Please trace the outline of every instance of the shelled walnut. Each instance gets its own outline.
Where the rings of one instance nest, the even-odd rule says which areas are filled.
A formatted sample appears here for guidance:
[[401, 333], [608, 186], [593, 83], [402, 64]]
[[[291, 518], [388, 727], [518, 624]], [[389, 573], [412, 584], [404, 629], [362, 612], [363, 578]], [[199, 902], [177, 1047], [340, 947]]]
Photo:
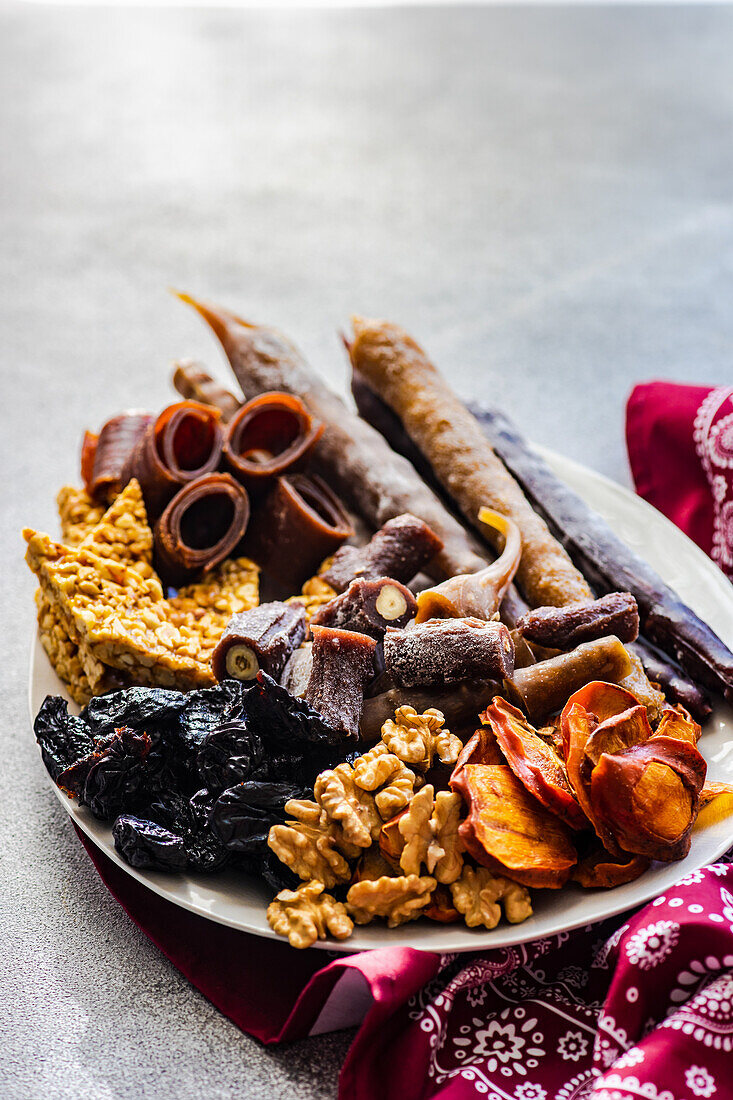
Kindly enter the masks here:
[[413, 794], [416, 776], [398, 757], [389, 752], [384, 742], [379, 742], [354, 762], [354, 783], [364, 790], [376, 792], [374, 798], [376, 807], [383, 821], [389, 820], [408, 804]]
[[414, 796], [405, 812], [399, 819], [398, 828], [404, 844], [400, 857], [400, 866], [406, 874], [419, 874], [422, 864], [440, 883], [449, 884], [459, 877], [463, 864], [462, 848], [458, 834], [460, 820], [461, 800], [457, 794], [443, 791], [435, 796], [432, 785], [427, 785]]
[[462, 914], [468, 928], [481, 925], [492, 930], [500, 921], [502, 912], [499, 902], [503, 903], [505, 916], [510, 923], [520, 923], [532, 915], [530, 896], [526, 888], [502, 876], [493, 875], [486, 867], [473, 868], [467, 865], [463, 869], [460, 878], [449, 884], [455, 908]]
[[377, 811], [373, 795], [363, 790], [355, 784], [353, 770], [349, 764], [343, 763], [320, 774], [314, 785], [314, 798], [324, 811], [328, 819], [340, 825], [347, 840], [360, 848], [368, 848], [379, 833], [382, 823], [381, 817]]
[[304, 881], [314, 879], [329, 888], [349, 880], [351, 873], [348, 862], [337, 849], [333, 835], [320, 827], [295, 821], [285, 824], [271, 826], [268, 837], [268, 845], [280, 861], [287, 866]]
[[462, 746], [461, 740], [444, 728], [445, 717], [438, 709], [431, 708], [419, 715], [412, 706], [404, 705], [395, 710], [395, 720], [387, 720], [382, 729], [382, 740], [390, 752], [399, 757], [403, 762], [420, 771], [425, 772], [430, 768], [436, 755], [441, 762], [451, 764], [455, 763]]
[[287, 890], [280, 891], [267, 910], [267, 921], [277, 934], [287, 936], [291, 945], [296, 948], [303, 949], [310, 947], [319, 939], [325, 939], [327, 932], [339, 941], [348, 938], [353, 930], [353, 923], [347, 913], [345, 906], [326, 892], [323, 882], [311, 881], [305, 883], [293, 891]]
[[389, 928], [393, 928], [419, 917], [430, 902], [431, 895], [437, 884], [435, 879], [430, 876], [412, 875], [393, 877], [384, 876], [374, 880], [365, 880], [355, 883], [350, 887], [347, 897], [347, 909], [356, 924], [363, 925], [370, 923], [375, 917], [385, 917]]

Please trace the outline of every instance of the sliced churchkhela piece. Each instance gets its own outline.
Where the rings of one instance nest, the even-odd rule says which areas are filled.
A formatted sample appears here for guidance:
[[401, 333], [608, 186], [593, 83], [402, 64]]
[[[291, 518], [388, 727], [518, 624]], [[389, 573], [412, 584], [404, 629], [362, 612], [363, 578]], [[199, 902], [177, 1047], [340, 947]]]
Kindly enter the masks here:
[[243, 537], [249, 520], [249, 501], [245, 489], [228, 474], [212, 473], [200, 477], [177, 492], [154, 525], [155, 566], [167, 583], [177, 585], [200, 572], [208, 572], [230, 555]]
[[[349, 349], [353, 366], [399, 417], [404, 427], [429, 462], [435, 474], [469, 523], [475, 526], [479, 509], [484, 505], [517, 522], [522, 538], [522, 556], [517, 575], [519, 587], [532, 605], [560, 605], [593, 596], [588, 585], [558, 542], [553, 538], [541, 517], [533, 510], [522, 491], [488, 443], [477, 420], [453, 392], [419, 346], [402, 328], [389, 322], [371, 321], [356, 317], [354, 321], [355, 338]], [[485, 529], [478, 534], [485, 538]]]
[[577, 855], [568, 830], [558, 818], [547, 810], [529, 793], [507, 765], [467, 764], [451, 782], [451, 788], [461, 794], [468, 807], [468, 817], [459, 827], [459, 835], [467, 851], [477, 862], [526, 886], [556, 889], [564, 885], [577, 861]]
[[295, 649], [285, 666], [280, 681], [283, 687], [295, 698], [303, 698], [305, 694], [312, 667], [312, 642], [304, 642], [299, 648]]
[[225, 439], [223, 451], [225, 463], [234, 477], [251, 490], [260, 488], [273, 477], [301, 468], [324, 430], [324, 425], [315, 422], [299, 398], [286, 393], [271, 392], [263, 394], [242, 406], [231, 420]]
[[184, 401], [169, 406], [146, 428], [128, 458], [123, 475], [126, 484], [134, 476], [141, 485], [148, 514], [156, 518], [175, 494], [182, 486], [216, 470], [220, 461], [223, 442], [219, 409], [196, 402]]
[[[284, 391], [299, 397], [313, 417], [325, 425], [325, 431], [313, 451], [311, 464], [343, 498], [348, 505], [376, 529], [392, 518], [410, 512], [422, 519], [443, 542], [443, 549], [431, 564], [431, 573], [440, 578], [476, 571], [486, 564], [475, 542], [424, 483], [409, 462], [393, 451], [378, 433], [349, 409], [343, 401], [322, 382], [290, 341], [274, 329], [252, 324], [221, 308], [204, 304], [183, 293], [180, 299], [194, 307], [208, 323], [220, 341], [246, 398], [252, 398], [267, 391]], [[395, 576], [394, 569], [379, 572]]]
[[350, 630], [366, 634], [378, 640], [382, 638], [389, 628], [403, 628], [414, 617], [417, 605], [414, 595], [408, 588], [388, 576], [372, 580], [358, 578], [349, 585], [348, 589], [320, 608], [310, 618], [310, 626], [319, 625]]
[[536, 723], [562, 707], [570, 695], [591, 679], [617, 682], [630, 674], [631, 668], [629, 657], [622, 643], [616, 638], [612, 636], [581, 644], [573, 650], [524, 668], [516, 670], [512, 678], [507, 678], [505, 686], [513, 701], [522, 708], [532, 721]]
[[636, 654], [641, 660], [647, 675], [652, 682], [658, 683], [668, 699], [683, 706], [699, 721], [703, 721], [712, 713], [712, 705], [705, 691], [684, 672], [681, 667], [652, 646], [644, 638], [639, 638], [628, 646], [629, 651]]
[[298, 589], [308, 577], [312, 576], [322, 561], [340, 547], [343, 542], [354, 534], [354, 529], [340, 501], [321, 478], [296, 474], [278, 477], [257, 509], [255, 521], [250, 527], [246, 544], [246, 552], [265, 569], [269, 575], [292, 590]]
[[298, 603], [289, 604], [277, 601], [263, 604], [232, 616], [212, 655], [211, 662], [213, 674], [218, 681], [228, 678], [245, 681], [253, 679], [261, 669], [274, 679], [279, 679], [287, 661], [293, 652], [305, 640], [306, 622], [304, 607]]
[[454, 730], [475, 724], [478, 715], [485, 707], [498, 689], [496, 682], [469, 680], [445, 685], [437, 685], [426, 688], [391, 686], [379, 694], [366, 698], [360, 724], [360, 732], [363, 740], [369, 742], [379, 739], [383, 724], [389, 719], [393, 719], [396, 710], [402, 705], [412, 705], [421, 714], [433, 706], [444, 714], [447, 727]]
[[333, 557], [326, 570], [321, 574], [323, 579], [340, 593], [356, 578], [372, 579], [388, 576], [406, 585], [437, 556], [443, 547], [443, 542], [425, 522], [406, 512], [389, 520], [362, 546], [343, 546]]
[[488, 620], [496, 613], [519, 565], [522, 552], [522, 542], [519, 529], [513, 521], [486, 508], [480, 508], [479, 521], [501, 532], [505, 540], [503, 551], [497, 560], [476, 573], [456, 576], [422, 592], [418, 594], [416, 623], [422, 623], [432, 618], [473, 617]]
[[120, 493], [130, 479], [125, 476], [126, 466], [130, 455], [153, 418], [152, 414], [146, 412], [130, 411], [113, 417], [104, 424], [98, 435], [87, 431], [83, 440], [81, 458], [81, 472], [84, 485], [90, 497], [98, 499], [109, 500]]
[[521, 712], [498, 695], [487, 708], [482, 718], [489, 723], [509, 766], [528, 791], [546, 808], [564, 820], [572, 829], [582, 829], [588, 827], [588, 820], [578, 804], [569, 782], [563, 765], [554, 751], [529, 724]]
[[612, 634], [625, 643], [633, 642], [638, 636], [639, 622], [638, 606], [634, 597], [627, 591], [608, 594], [596, 600], [573, 603], [560, 608], [554, 607], [541, 607], [530, 610], [517, 621], [517, 629], [528, 641], [544, 647], [565, 650], [600, 637]]
[[233, 393], [222, 386], [199, 364], [189, 359], [182, 359], [176, 362], [172, 379], [174, 387], [185, 399], [195, 401], [218, 408], [221, 413], [221, 419], [224, 424], [228, 424], [241, 407], [242, 403]]
[[696, 615], [659, 576], [654, 569], [616, 536], [603, 519], [553, 473], [548, 466], [528, 445], [516, 428], [504, 414], [493, 411], [476, 411], [482, 428], [491, 445], [520, 484], [538, 512], [543, 515], [578, 566], [595, 588], [601, 592], [627, 590], [633, 594], [639, 607], [642, 633], [645, 638], [682, 665], [693, 679], [733, 700], [733, 654], [709, 626]]
[[307, 703], [322, 716], [327, 725], [342, 734], [345, 740], [357, 740], [366, 684], [373, 676], [373, 656], [377, 641], [363, 634], [320, 626], [313, 626], [312, 667], [304, 698]]
[[454, 682], [473, 678], [499, 680], [512, 675], [514, 664], [514, 648], [508, 629], [500, 622], [488, 622], [474, 618], [434, 619], [402, 631], [392, 630], [386, 633], [383, 644], [386, 671], [399, 686], [428, 685]]

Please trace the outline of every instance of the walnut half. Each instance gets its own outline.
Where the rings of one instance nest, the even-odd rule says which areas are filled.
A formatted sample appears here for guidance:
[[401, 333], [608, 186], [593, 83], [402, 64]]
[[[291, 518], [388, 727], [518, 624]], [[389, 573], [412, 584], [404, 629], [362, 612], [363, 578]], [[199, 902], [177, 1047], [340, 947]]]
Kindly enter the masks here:
[[375, 917], [385, 917], [389, 928], [393, 928], [419, 917], [430, 902], [431, 895], [437, 884], [435, 879], [430, 876], [412, 875], [394, 877], [384, 876], [374, 880], [359, 881], [350, 887], [347, 897], [347, 908], [356, 924], [363, 925], [370, 923]]
[[482, 925], [488, 929], [494, 929], [501, 919], [501, 910], [499, 902], [503, 902], [506, 918], [511, 923], [520, 923], [533, 914], [529, 892], [525, 887], [506, 878], [492, 874], [487, 868], [464, 866], [461, 877], [450, 884], [454, 907], [462, 914], [468, 928]]
[[463, 864], [462, 846], [458, 833], [458, 827], [460, 822], [461, 800], [459, 795], [444, 791], [439, 792], [435, 799], [432, 785], [426, 785], [412, 799], [405, 813], [398, 820], [398, 830], [405, 843], [400, 856], [400, 866], [405, 874], [419, 874], [422, 863], [440, 883], [449, 884], [459, 877]]
[[343, 905], [326, 892], [323, 882], [311, 881], [300, 886], [294, 891], [282, 889], [266, 910], [268, 923], [277, 934], [287, 936], [292, 947], [303, 949], [310, 947], [319, 939], [325, 939], [328, 932], [339, 941], [350, 937], [354, 926]]

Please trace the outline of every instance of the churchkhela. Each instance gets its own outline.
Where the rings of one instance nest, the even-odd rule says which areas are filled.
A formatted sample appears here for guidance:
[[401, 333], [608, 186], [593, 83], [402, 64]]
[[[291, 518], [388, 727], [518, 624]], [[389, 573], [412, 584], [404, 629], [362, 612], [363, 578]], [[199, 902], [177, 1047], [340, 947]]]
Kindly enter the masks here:
[[[517, 440], [499, 431], [499, 455], [415, 342], [396, 325], [358, 320], [350, 351], [359, 406], [411, 460], [404, 459], [324, 385], [285, 336], [189, 299], [220, 338], [244, 392], [244, 402], [193, 363], [178, 363], [174, 383], [185, 399], [159, 414], [125, 412], [82, 443], [83, 488], [66, 487], [59, 496], [64, 544], [27, 528], [27, 560], [38, 580], [38, 616], [42, 647], [83, 711], [74, 716], [61, 696], [46, 698], [34, 723], [42, 758], [57, 787], [111, 827], [116, 850], [132, 867], [190, 875], [228, 870], [258, 876], [277, 894], [267, 911], [270, 925], [299, 949], [381, 918], [390, 929], [419, 918], [490, 932], [499, 922], [527, 920], [539, 890], [610, 889], [643, 875], [652, 862], [682, 859], [698, 828], [733, 809], [732, 785], [707, 777], [696, 718], [710, 713], [710, 702], [693, 677], [724, 690], [733, 656], [629, 555]], [[650, 638], [680, 657], [690, 676], [649, 642]]]

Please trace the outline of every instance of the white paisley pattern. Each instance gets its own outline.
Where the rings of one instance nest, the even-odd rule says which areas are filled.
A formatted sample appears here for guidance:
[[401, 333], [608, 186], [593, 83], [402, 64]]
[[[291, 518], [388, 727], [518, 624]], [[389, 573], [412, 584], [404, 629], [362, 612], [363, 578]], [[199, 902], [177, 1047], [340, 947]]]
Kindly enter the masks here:
[[733, 468], [733, 411], [716, 420], [726, 404], [733, 405], [733, 386], [711, 390], [699, 407], [695, 416], [693, 435], [696, 451], [704, 471], [713, 499], [713, 544], [710, 557], [730, 576], [733, 572], [733, 484], [730, 479], [730, 472]]
[[663, 961], [669, 954], [677, 943], [679, 935], [679, 924], [673, 921], [663, 920], [646, 927], [629, 938], [625, 948], [627, 957], [631, 963], [643, 970], [651, 969]]

